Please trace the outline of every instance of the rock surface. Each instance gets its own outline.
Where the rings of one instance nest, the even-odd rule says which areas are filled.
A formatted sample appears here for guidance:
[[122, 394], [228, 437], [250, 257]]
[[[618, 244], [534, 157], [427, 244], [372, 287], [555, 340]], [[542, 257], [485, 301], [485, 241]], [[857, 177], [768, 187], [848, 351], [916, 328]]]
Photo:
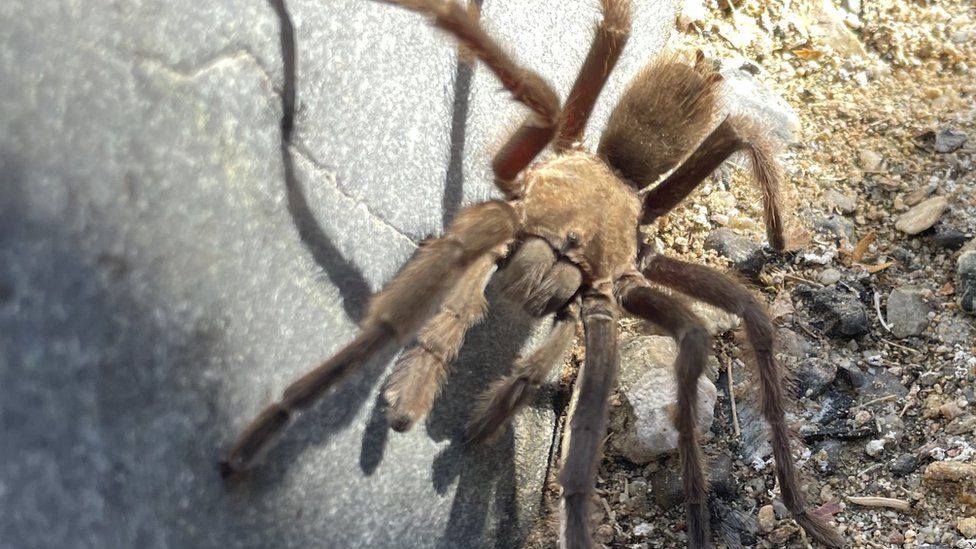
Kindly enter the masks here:
[[[384, 285], [427, 235], [438, 234], [460, 206], [495, 196], [488, 170], [491, 152], [506, 130], [525, 115], [486, 70], [458, 65], [453, 45], [414, 14], [367, 0], [288, 1], [289, 19], [282, 19], [282, 0], [200, 2], [145, 0], [89, 4], [42, 0], [0, 7], [0, 271], [0, 405], [4, 440], [0, 448], [0, 544], [16, 547], [456, 547], [517, 545], [539, 509], [555, 416], [544, 400], [521, 415], [515, 428], [491, 446], [470, 448], [456, 442], [474, 397], [532, 341], [533, 325], [506, 306], [495, 306], [484, 323], [470, 333], [453, 377], [427, 422], [405, 435], [389, 434], [377, 396], [392, 350], [369, 364], [301, 418], [249, 477], [232, 487], [221, 484], [214, 464], [243, 425], [298, 375], [334, 352], [353, 336], [370, 292]], [[598, 13], [597, 2], [556, 8], [546, 1], [484, 3], [482, 21], [521, 61], [542, 73], [564, 94], [586, 53]], [[675, 11], [672, 0], [639, 5], [632, 38], [591, 122], [590, 145], [630, 77], [661, 47]], [[291, 147], [283, 147], [282, 120], [295, 113]]]
[[893, 333], [898, 339], [921, 334], [929, 324], [928, 314], [930, 310], [929, 306], [924, 297], [924, 291], [917, 288], [904, 287], [893, 289], [889, 295], [887, 303], [887, 321]]
[[[611, 447], [632, 462], [640, 464], [646, 463], [658, 456], [676, 451], [678, 434], [672, 423], [671, 413], [676, 401], [676, 385], [673, 365], [677, 354], [677, 347], [672, 338], [660, 336], [641, 336], [630, 339], [621, 345], [621, 365], [618, 389], [623, 401], [612, 413], [613, 431], [618, 434], [610, 440]], [[699, 432], [704, 433], [709, 429], [713, 420], [717, 391], [713, 382], [703, 375], [700, 379], [698, 387], [699, 411]]]

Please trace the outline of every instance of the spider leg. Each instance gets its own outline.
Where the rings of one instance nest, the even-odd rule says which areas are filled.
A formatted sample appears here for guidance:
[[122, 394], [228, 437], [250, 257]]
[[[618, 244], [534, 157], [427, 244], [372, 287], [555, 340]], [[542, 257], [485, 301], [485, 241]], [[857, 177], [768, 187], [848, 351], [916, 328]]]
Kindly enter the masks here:
[[749, 290], [731, 278], [707, 267], [657, 255], [643, 261], [642, 270], [647, 279], [666, 285], [690, 296], [742, 317], [751, 344], [760, 380], [761, 412], [770, 426], [774, 459], [783, 502], [803, 529], [815, 540], [829, 547], [843, 547], [845, 543], [838, 533], [820, 516], [806, 509], [800, 489], [790, 447], [790, 436], [784, 413], [784, 386], [782, 372], [774, 357], [774, 329], [765, 308]]
[[558, 364], [574, 337], [576, 323], [579, 318], [579, 303], [574, 301], [557, 313], [551, 330], [544, 341], [527, 357], [521, 358], [516, 362], [512, 373], [495, 382], [481, 395], [475, 412], [467, 430], [467, 440], [471, 442], [484, 442], [490, 440], [511, 417], [533, 398], [538, 388], [548, 377], [553, 367]]
[[384, 390], [384, 396], [389, 406], [388, 416], [391, 427], [397, 431], [405, 431], [429, 412], [446, 378], [451, 364], [456, 358], [467, 330], [483, 318], [487, 305], [484, 295], [484, 289], [495, 268], [496, 256], [487, 253], [470, 266], [437, 313], [419, 331], [416, 344], [401, 355], [387, 381]]
[[764, 134], [758, 123], [743, 116], [734, 115], [728, 117], [708, 135], [695, 151], [668, 177], [645, 195], [642, 223], [647, 224], [669, 211], [688, 196], [695, 188], [730, 156], [741, 149], [749, 154], [754, 177], [760, 185], [763, 197], [764, 215], [768, 239], [772, 247], [778, 250], [785, 249], [785, 240], [781, 213], [780, 182], [782, 178], [782, 169], [776, 159], [776, 151], [771, 142]]
[[619, 58], [630, 35], [632, 14], [631, 0], [601, 0], [603, 19], [597, 27], [591, 47], [565, 103], [563, 121], [556, 140], [556, 150], [564, 150], [581, 140], [588, 120], [596, 101]]
[[280, 401], [269, 406], [248, 425], [232, 447], [226, 460], [220, 464], [225, 477], [246, 469], [268, 447], [271, 440], [287, 426], [294, 413], [308, 407], [316, 401], [333, 385], [393, 340], [402, 343], [410, 339], [461, 279], [468, 266], [493, 249], [510, 241], [519, 229], [518, 217], [513, 208], [505, 202], [492, 201], [470, 207], [460, 212], [444, 236], [426, 243], [387, 286], [372, 298], [360, 333], [356, 339], [323, 364], [303, 376], [286, 388]]
[[455, 1], [435, 0], [383, 0], [424, 14], [430, 17], [435, 26], [454, 35], [462, 47], [463, 52], [483, 61], [515, 98], [533, 111], [518, 130], [513, 134], [494, 158], [492, 165], [498, 186], [508, 199], [516, 198], [521, 189], [515, 178], [553, 138], [560, 115], [559, 99], [551, 86], [536, 73], [518, 65], [479, 25], [476, 5], [470, 4], [467, 9]]
[[591, 547], [589, 528], [588, 503], [594, 487], [600, 449], [606, 430], [609, 398], [616, 379], [619, 362], [616, 338], [616, 312], [611, 297], [591, 290], [583, 298], [582, 317], [585, 334], [586, 357], [577, 382], [577, 393], [571, 415], [568, 440], [561, 470], [558, 478], [562, 487], [560, 547], [564, 549], [585, 548]]
[[652, 289], [641, 275], [624, 277], [618, 281], [615, 292], [620, 303], [626, 311], [658, 325], [666, 330], [678, 342], [679, 352], [674, 366], [678, 385], [677, 404], [673, 420], [679, 435], [678, 444], [688, 525], [689, 547], [697, 549], [710, 546], [710, 527], [707, 500], [707, 482], [697, 430], [699, 410], [697, 405], [698, 381], [705, 368], [710, 337], [700, 321], [682, 302], [658, 290]]

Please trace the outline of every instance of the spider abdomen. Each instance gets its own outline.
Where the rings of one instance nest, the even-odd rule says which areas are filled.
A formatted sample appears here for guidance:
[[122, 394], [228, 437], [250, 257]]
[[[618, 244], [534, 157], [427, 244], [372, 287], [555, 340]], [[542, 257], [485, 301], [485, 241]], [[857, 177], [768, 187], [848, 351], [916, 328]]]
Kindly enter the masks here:
[[622, 180], [597, 156], [583, 151], [573, 151], [549, 159], [535, 166], [525, 174], [524, 197], [515, 204], [523, 217], [523, 232], [543, 239], [581, 270], [583, 283], [594, 286], [613, 280], [623, 273], [633, 268], [636, 255], [636, 232], [641, 206], [634, 190]]

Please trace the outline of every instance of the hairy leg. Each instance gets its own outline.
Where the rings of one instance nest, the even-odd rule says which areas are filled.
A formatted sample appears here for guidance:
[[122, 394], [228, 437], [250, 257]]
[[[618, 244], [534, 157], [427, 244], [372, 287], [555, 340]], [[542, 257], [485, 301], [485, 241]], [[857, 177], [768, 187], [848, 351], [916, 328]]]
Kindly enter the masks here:
[[648, 279], [673, 288], [692, 297], [742, 317], [753, 352], [760, 382], [761, 412], [770, 426], [773, 452], [783, 502], [806, 532], [817, 541], [830, 547], [844, 547], [844, 540], [824, 519], [806, 509], [800, 489], [790, 447], [790, 435], [784, 412], [784, 386], [782, 372], [774, 357], [774, 329], [765, 308], [750, 291], [730, 277], [704, 266], [684, 262], [659, 255], [642, 259], [641, 269]]
[[603, 19], [596, 29], [594, 39], [586, 59], [569, 94], [565, 105], [563, 119], [556, 142], [556, 150], [565, 150], [582, 139], [586, 124], [591, 114], [597, 99], [620, 56], [630, 35], [632, 14], [631, 0], [601, 0]]
[[483, 61], [515, 99], [533, 111], [519, 129], [513, 134], [495, 157], [492, 164], [496, 177], [496, 183], [508, 199], [516, 198], [521, 189], [516, 182], [517, 176], [553, 138], [560, 114], [559, 98], [548, 83], [536, 73], [518, 65], [480, 26], [476, 7], [472, 2], [467, 9], [453, 0], [383, 0], [430, 16], [434, 25], [454, 35], [460, 44], [464, 53]]
[[592, 291], [583, 297], [582, 319], [585, 333], [586, 357], [577, 381], [578, 394], [570, 420], [568, 441], [559, 478], [562, 487], [560, 547], [565, 549], [588, 548], [592, 543], [589, 531], [588, 503], [593, 490], [602, 441], [606, 433], [609, 398], [615, 383], [619, 362], [616, 337], [616, 310], [611, 298], [606, 295]]
[[786, 244], [781, 213], [780, 182], [782, 178], [782, 169], [776, 159], [776, 152], [771, 141], [757, 122], [742, 116], [729, 116], [712, 131], [689, 157], [664, 181], [648, 192], [644, 198], [644, 212], [641, 222], [646, 225], [669, 211], [684, 199], [707, 177], [735, 152], [743, 150], [749, 154], [754, 177], [759, 184], [763, 195], [764, 215], [768, 239], [772, 247], [778, 250], [784, 249]]
[[674, 424], [679, 434], [678, 444], [688, 526], [689, 547], [698, 549], [710, 546], [710, 528], [707, 501], [707, 481], [703, 466], [702, 452], [698, 440], [698, 383], [705, 367], [709, 345], [709, 336], [699, 319], [680, 301], [658, 290], [651, 288], [642, 276], [635, 274], [621, 279], [617, 284], [615, 293], [624, 309], [665, 329], [678, 342], [679, 352], [674, 365], [678, 387], [677, 394], [677, 407], [674, 414]]
[[487, 253], [470, 266], [440, 309], [418, 333], [416, 344], [401, 355], [387, 381], [384, 390], [384, 396], [389, 406], [388, 415], [391, 427], [398, 431], [406, 431], [429, 412], [446, 378], [451, 364], [456, 358], [467, 330], [483, 318], [487, 305], [484, 295], [484, 289], [495, 267], [496, 256]]
[[527, 357], [521, 358], [516, 362], [512, 373], [495, 382], [479, 397], [479, 401], [467, 432], [467, 439], [472, 442], [484, 442], [489, 440], [525, 405], [531, 401], [540, 385], [546, 381], [553, 367], [559, 363], [574, 337], [576, 323], [579, 318], [579, 304], [574, 301], [557, 313], [551, 330], [543, 342]]
[[246, 427], [231, 449], [227, 459], [221, 463], [221, 471], [225, 477], [244, 470], [256, 460], [275, 435], [286, 427], [294, 413], [309, 406], [320, 398], [326, 390], [359, 366], [385, 345], [395, 340], [401, 344], [411, 338], [431, 314], [435, 311], [469, 266], [480, 257], [514, 238], [519, 227], [517, 215], [511, 206], [504, 202], [493, 201], [470, 207], [460, 212], [444, 236], [425, 244], [390, 283], [372, 298], [360, 333], [355, 340], [322, 365], [309, 372], [287, 387], [280, 401], [271, 405]]

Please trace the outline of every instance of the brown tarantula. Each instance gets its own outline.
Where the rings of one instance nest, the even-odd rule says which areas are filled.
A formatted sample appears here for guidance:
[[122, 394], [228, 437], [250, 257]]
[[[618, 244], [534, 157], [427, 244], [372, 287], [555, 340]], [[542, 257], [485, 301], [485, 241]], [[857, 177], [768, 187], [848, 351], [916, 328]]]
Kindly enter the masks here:
[[[663, 256], [644, 243], [646, 226], [678, 204], [735, 151], [745, 151], [761, 187], [768, 238], [774, 249], [785, 248], [778, 193], [781, 174], [773, 152], [757, 123], [742, 116], [720, 116], [721, 78], [698, 56], [693, 66], [663, 55], [636, 76], [610, 118], [595, 155], [581, 148], [582, 133], [595, 103], [629, 36], [631, 0], [601, 0], [603, 20], [563, 108], [555, 92], [539, 75], [520, 66], [480, 28], [477, 12], [450, 0], [386, 0], [424, 14], [457, 39], [467, 56], [483, 61], [515, 99], [532, 111], [492, 160], [497, 185], [506, 198], [465, 208], [442, 237], [429, 241], [388, 285], [372, 298], [359, 335], [336, 355], [289, 386], [280, 401], [267, 408], [243, 431], [221, 468], [226, 476], [246, 469], [297, 411], [308, 407], [333, 385], [393, 340], [403, 345], [416, 337], [416, 344], [400, 357], [384, 388], [392, 429], [404, 432], [429, 412], [467, 331], [485, 312], [484, 288], [499, 263], [504, 291], [535, 316], [556, 313], [552, 331], [535, 351], [517, 361], [511, 374], [489, 386], [467, 430], [470, 440], [485, 441], [506, 424], [544, 382], [573, 339], [577, 320], [582, 318], [587, 356], [578, 379], [578, 398], [569, 423], [568, 446], [558, 479], [562, 487], [560, 544], [564, 547], [591, 547], [587, 514], [618, 365], [616, 322], [618, 309], [660, 325], [679, 342], [676, 364], [678, 391], [674, 422], [677, 429], [690, 547], [710, 546], [706, 483], [697, 431], [697, 387], [709, 350], [709, 337], [701, 323], [683, 302], [651, 286], [657, 283], [741, 316], [753, 351], [759, 379], [761, 412], [768, 421], [782, 500], [810, 537], [833, 548], [843, 546], [843, 540], [820, 516], [805, 509], [790, 451], [790, 434], [784, 418], [783, 374], [773, 357], [774, 329], [762, 304], [742, 285], [715, 270]], [[555, 154], [531, 166], [536, 155], [552, 142]], [[663, 182], [646, 189], [669, 171]]]

